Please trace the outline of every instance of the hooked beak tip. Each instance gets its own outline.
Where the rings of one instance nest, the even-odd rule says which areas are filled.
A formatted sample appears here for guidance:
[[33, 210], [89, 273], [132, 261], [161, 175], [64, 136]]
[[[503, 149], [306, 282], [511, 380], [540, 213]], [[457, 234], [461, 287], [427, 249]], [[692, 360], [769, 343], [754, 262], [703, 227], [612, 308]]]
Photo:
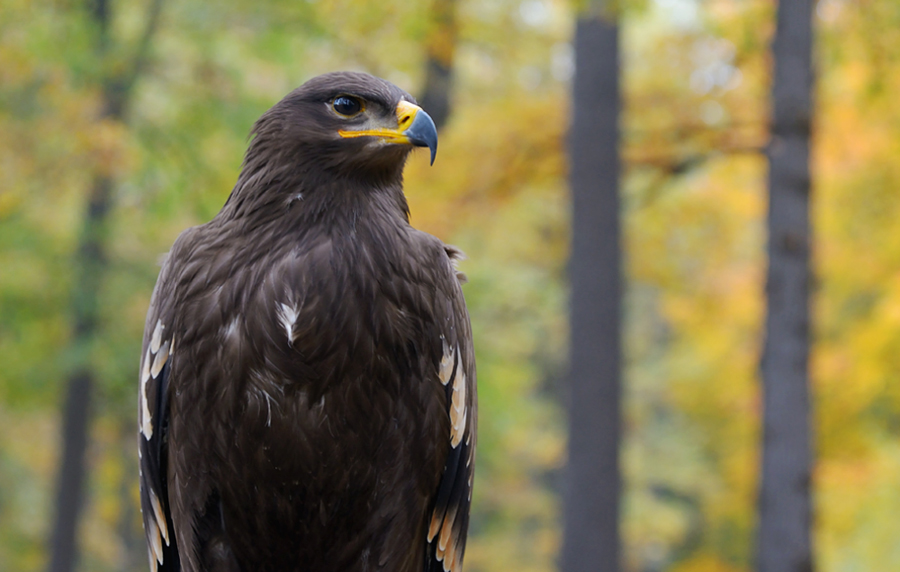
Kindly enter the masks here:
[[423, 147], [428, 147], [430, 151], [430, 159], [432, 166], [436, 156], [438, 140], [437, 129], [431, 117], [420, 108], [417, 112], [413, 121], [407, 129], [403, 133], [409, 140], [412, 145]]

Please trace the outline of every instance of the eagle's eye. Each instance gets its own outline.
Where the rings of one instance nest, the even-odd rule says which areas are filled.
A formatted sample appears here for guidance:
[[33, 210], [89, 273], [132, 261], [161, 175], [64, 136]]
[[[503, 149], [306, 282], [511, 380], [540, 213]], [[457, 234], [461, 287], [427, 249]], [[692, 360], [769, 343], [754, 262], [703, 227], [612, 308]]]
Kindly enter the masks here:
[[360, 99], [346, 95], [342, 95], [334, 98], [332, 105], [335, 111], [340, 114], [348, 117], [356, 115], [362, 111], [363, 105]]

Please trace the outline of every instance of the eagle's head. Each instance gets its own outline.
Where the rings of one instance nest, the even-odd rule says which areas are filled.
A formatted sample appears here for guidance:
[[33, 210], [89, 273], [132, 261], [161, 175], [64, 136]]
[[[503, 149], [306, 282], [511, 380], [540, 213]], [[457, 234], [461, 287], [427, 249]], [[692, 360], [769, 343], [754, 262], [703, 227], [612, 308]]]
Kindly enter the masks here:
[[259, 118], [253, 129], [254, 138], [247, 153], [244, 170], [254, 162], [266, 162], [266, 170], [277, 171], [288, 169], [310, 173], [323, 170], [333, 174], [359, 176], [372, 179], [395, 175], [399, 176], [406, 158], [413, 147], [429, 147], [433, 164], [437, 146], [437, 132], [433, 119], [417, 105], [411, 95], [389, 82], [364, 73], [334, 72], [313, 78], [292, 92]]

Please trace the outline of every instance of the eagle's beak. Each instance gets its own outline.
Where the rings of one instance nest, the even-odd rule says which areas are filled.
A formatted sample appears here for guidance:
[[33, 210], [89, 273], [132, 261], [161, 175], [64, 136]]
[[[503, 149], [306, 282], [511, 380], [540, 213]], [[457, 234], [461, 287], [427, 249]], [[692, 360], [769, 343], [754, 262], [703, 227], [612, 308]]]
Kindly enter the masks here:
[[436, 155], [438, 138], [436, 127], [431, 117], [417, 105], [402, 100], [396, 107], [397, 128], [384, 128], [353, 130], [338, 130], [340, 136], [346, 138], [373, 136], [387, 143], [404, 144], [430, 148], [431, 164], [433, 164]]
[[437, 129], [433, 120], [426, 112], [419, 107], [406, 101], [402, 101], [397, 105], [398, 128], [412, 145], [430, 148], [430, 159], [432, 166], [435, 159], [438, 140]]

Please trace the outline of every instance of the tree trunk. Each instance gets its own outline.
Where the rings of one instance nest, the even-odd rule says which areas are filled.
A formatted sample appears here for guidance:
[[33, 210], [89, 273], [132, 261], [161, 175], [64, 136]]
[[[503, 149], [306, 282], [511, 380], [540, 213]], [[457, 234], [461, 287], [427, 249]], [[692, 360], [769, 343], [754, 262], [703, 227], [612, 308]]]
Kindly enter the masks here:
[[768, 273], [766, 286], [767, 310], [761, 370], [764, 398], [762, 473], [759, 497], [759, 522], [757, 556], [757, 572], [808, 572], [812, 570], [810, 477], [812, 456], [811, 449], [808, 366], [809, 344], [810, 231], [809, 216], [810, 175], [809, 167], [812, 73], [812, 0], [782, 0], [779, 5], [777, 29], [774, 44], [773, 120], [772, 137], [769, 147]]
[[139, 478], [137, 465], [132, 462], [135, 452], [135, 422], [133, 418], [124, 419], [120, 431], [120, 437], [118, 443], [122, 450], [121, 458], [125, 465], [121, 478], [118, 494], [119, 499], [118, 536], [122, 546], [122, 558], [119, 563], [120, 572], [145, 571], [147, 564], [147, 547], [145, 538], [141, 530], [140, 519], [137, 506], [132, 495], [133, 488]]
[[[112, 206], [113, 179], [105, 171], [96, 173], [91, 188], [74, 263], [76, 268], [71, 305], [74, 325], [72, 343], [78, 363], [67, 381], [67, 397], [64, 404], [62, 432], [62, 456], [56, 489], [56, 516], [50, 542], [50, 572], [70, 572], [76, 568], [79, 556], [77, 530], [83, 499], [83, 485], [85, 478], [85, 461], [91, 417], [90, 401], [95, 378], [90, 361], [91, 347], [98, 333], [99, 293], [108, 264], [106, 254], [108, 216]], [[161, 0], [150, 0], [145, 26], [130, 66], [125, 71], [102, 80], [103, 105], [99, 119], [123, 121], [134, 84], [144, 69], [151, 40], [157, 27], [161, 10]], [[111, 55], [109, 26], [111, 18], [108, 0], [92, 0], [87, 5], [95, 31], [95, 50], [102, 63]]]
[[564, 536], [562, 552], [562, 571], [567, 572], [616, 572], [619, 568], [619, 536], [618, 527], [620, 484], [619, 468], [621, 347], [620, 323], [621, 272], [618, 184], [619, 173], [618, 122], [620, 103], [618, 72], [618, 30], [614, 22], [599, 16], [586, 14], [577, 22], [575, 38], [576, 67], [572, 101], [572, 121], [569, 144], [572, 203], [572, 248], [569, 269], [571, 284], [568, 465], [564, 493]]
[[92, 380], [89, 373], [82, 371], [70, 377], [64, 409], [64, 417], [62, 426], [64, 442], [62, 465], [57, 485], [56, 509], [57, 513], [51, 539], [52, 553], [50, 567], [50, 572], [65, 572], [73, 569], [78, 556], [75, 524], [78, 520], [82, 502], [82, 483], [84, 475], [84, 460], [87, 447], [87, 428], [89, 415], [90, 391]]
[[453, 79], [452, 75], [456, 40], [457, 41], [456, 0], [434, 0], [431, 10], [431, 26], [426, 43], [426, 72], [425, 83], [420, 103], [433, 119], [438, 130], [443, 127], [450, 114], [450, 101]]

